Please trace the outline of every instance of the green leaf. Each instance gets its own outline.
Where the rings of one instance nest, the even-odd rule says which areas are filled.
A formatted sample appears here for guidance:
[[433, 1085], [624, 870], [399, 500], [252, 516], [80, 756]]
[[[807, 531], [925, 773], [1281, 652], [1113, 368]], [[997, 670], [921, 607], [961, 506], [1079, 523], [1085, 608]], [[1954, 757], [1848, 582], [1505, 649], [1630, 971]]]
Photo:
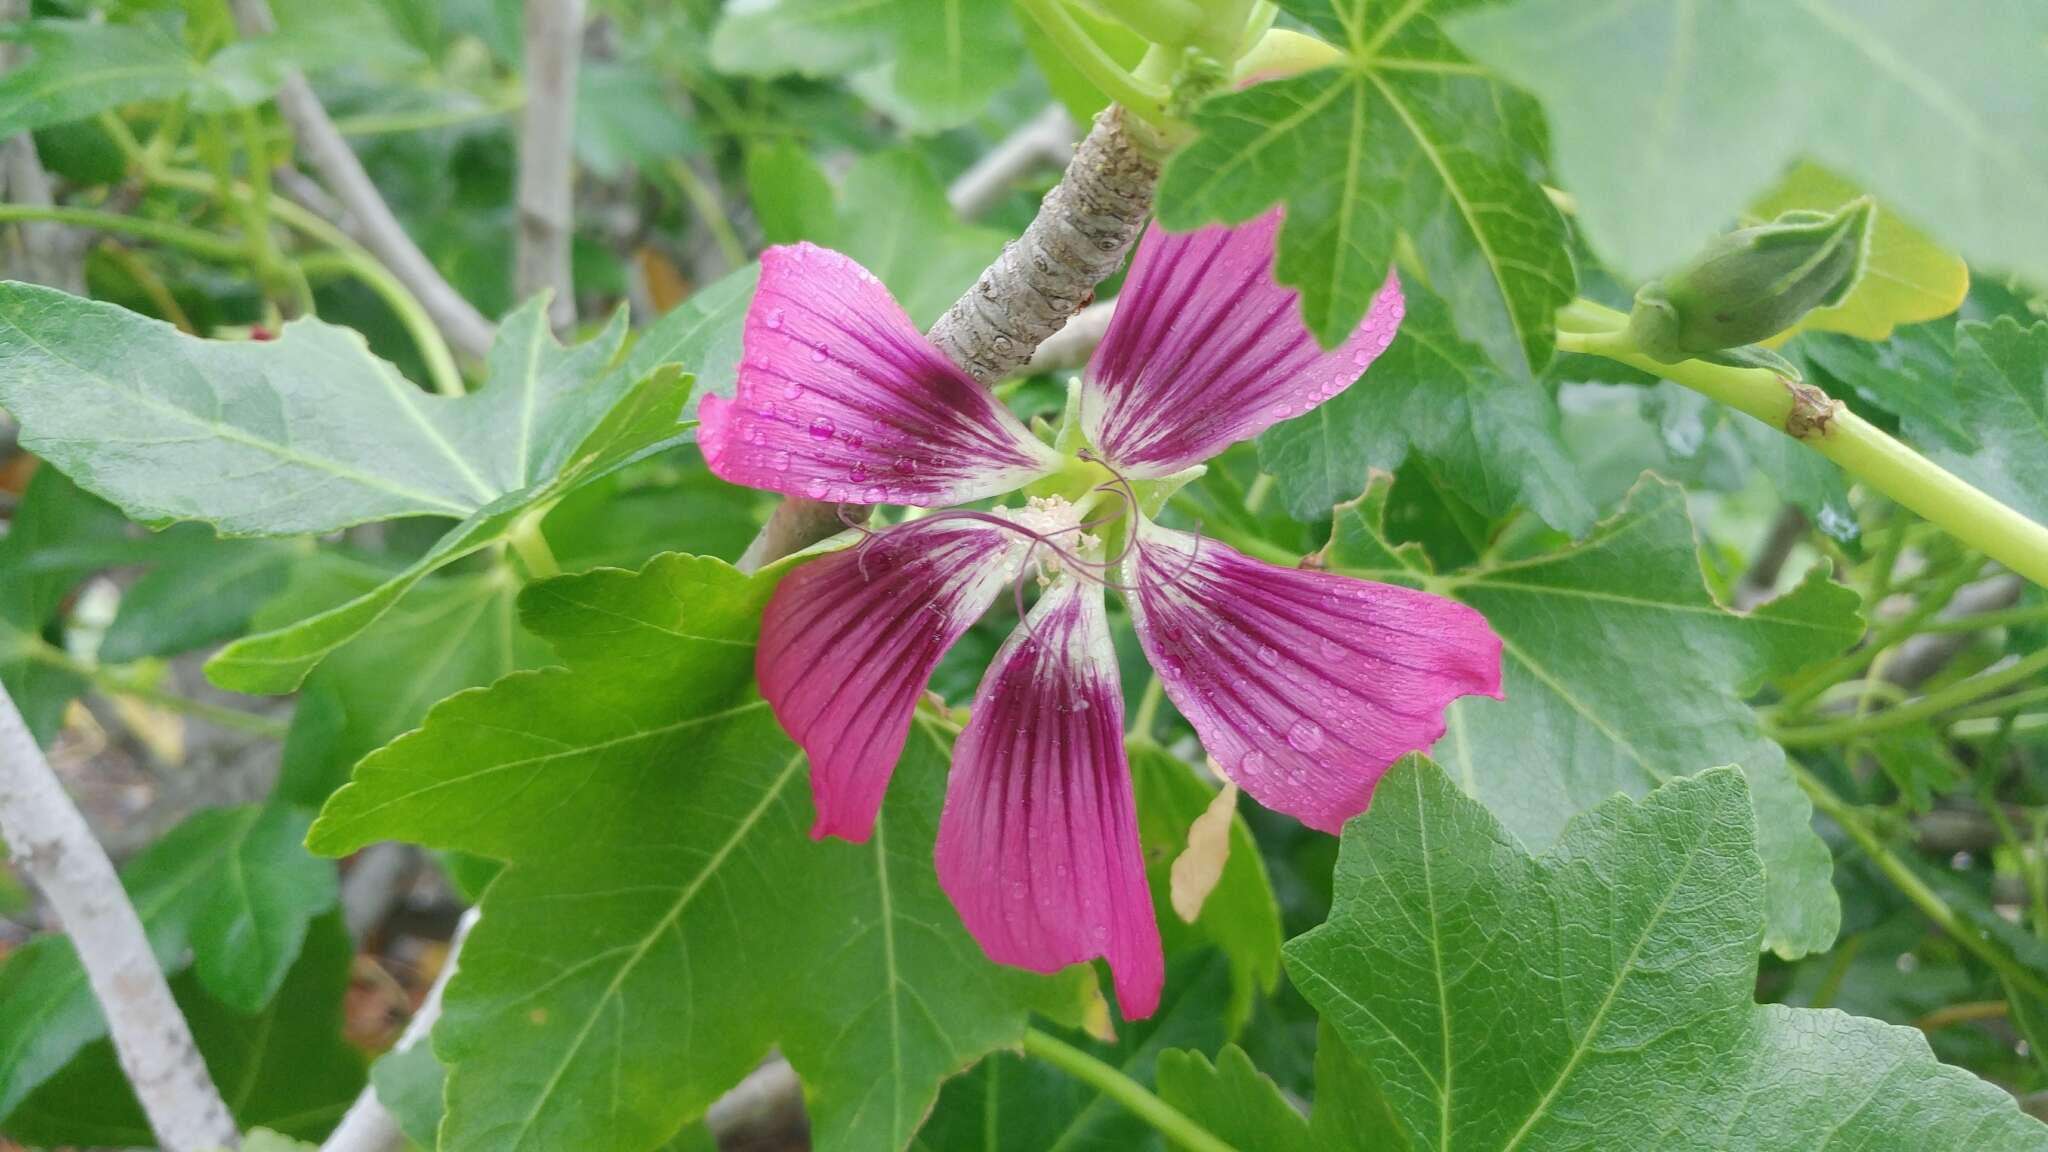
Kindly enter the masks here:
[[[1151, 1152], [1165, 1149], [1156, 1132], [1119, 1103], [1047, 1064], [999, 1051], [983, 1060], [971, 1073], [948, 1082], [931, 1117], [920, 1132], [912, 1152], [953, 1152], [970, 1147], [986, 1152]], [[1113, 1044], [1075, 1032], [1061, 1032], [1066, 1040], [1141, 1083], [1151, 1080], [1161, 1055], [1183, 1047], [1213, 1048], [1225, 1042], [1224, 1017], [1234, 993], [1229, 961], [1212, 948], [1169, 957], [1166, 984], [1158, 1011], [1147, 1020], [1121, 1022]]]
[[1976, 263], [2048, 275], [2048, 221], [2038, 209], [2048, 190], [2048, 140], [2037, 130], [2048, 93], [2039, 47], [2048, 34], [2048, 8], [2005, 0], [1965, 0], [1936, 7], [1914, 0], [1624, 0], [1592, 7], [1577, 0], [1522, 0], [1458, 15], [1449, 30], [1465, 51], [1541, 99], [1555, 137], [1557, 169], [1597, 250], [1623, 271], [1642, 280], [1675, 266], [1780, 178], [1793, 160], [1807, 157], [1870, 191]]
[[786, 244], [806, 239], [821, 242], [838, 231], [837, 195], [823, 169], [798, 141], [777, 138], [749, 148], [745, 157], [748, 198], [768, 244]]
[[283, 589], [293, 566], [310, 552], [301, 542], [217, 538], [202, 526], [176, 526], [157, 537], [156, 559], [149, 572], [122, 593], [116, 616], [101, 639], [97, 656], [104, 663], [123, 663], [153, 656], [168, 656], [214, 644], [246, 631], [254, 608]]
[[[194, 975], [210, 998], [250, 1013], [271, 999], [302, 950], [309, 920], [334, 905], [336, 890], [332, 865], [310, 858], [302, 846], [307, 818], [288, 809], [245, 807], [202, 811], [184, 821], [122, 869], [122, 881], [147, 932], [158, 963], [174, 973], [186, 965], [190, 952], [200, 952]], [[87, 1045], [106, 1033], [103, 1019], [68, 937], [48, 934], [13, 952], [0, 967], [0, 1116], [4, 1116]]]
[[425, 394], [372, 354], [360, 335], [313, 320], [294, 321], [272, 342], [204, 341], [117, 307], [26, 284], [0, 284], [0, 401], [22, 424], [22, 443], [143, 524], [200, 519], [234, 536], [322, 533], [368, 521], [411, 515], [470, 517], [505, 495], [552, 477], [567, 454], [633, 381], [612, 380], [601, 393], [590, 385], [618, 351], [621, 329], [572, 350], [554, 344], [540, 310], [532, 305], [508, 318], [491, 353], [490, 380], [477, 396], [449, 398]]
[[1159, 218], [1169, 229], [1187, 229], [1210, 221], [1243, 222], [1282, 202], [1289, 213], [1278, 240], [1277, 279], [1301, 289], [1304, 319], [1326, 346], [1338, 343], [1361, 320], [1406, 239], [1419, 260], [1424, 280], [1448, 303], [1457, 332], [1514, 375], [1530, 375], [1553, 355], [1554, 311], [1574, 295], [1575, 282], [1563, 222], [1533, 175], [1545, 154], [1545, 133], [1534, 104], [1500, 84], [1454, 49], [1439, 27], [1441, 18], [1472, 0], [1384, 4], [1360, 0], [1289, 0], [1283, 5], [1346, 52], [1344, 63], [1214, 97], [1191, 115], [1199, 137], [1170, 160], [1159, 190]]
[[737, 366], [741, 357], [745, 313], [751, 301], [758, 277], [758, 265], [749, 263], [699, 291], [682, 304], [670, 310], [637, 336], [626, 356], [621, 372], [627, 377], [642, 378], [669, 364], [682, 364], [695, 378], [695, 387], [683, 410], [685, 419], [694, 418], [698, 400], [707, 393], [730, 397], [736, 387]]
[[914, 131], [929, 132], [957, 126], [975, 115], [1017, 76], [1022, 55], [1021, 42], [1008, 5], [972, 0], [770, 0], [725, 10], [712, 38], [712, 60], [719, 69], [732, 74], [763, 76], [797, 73], [812, 77], [851, 76], [862, 94]]
[[1917, 427], [1915, 419], [1908, 417], [1906, 435], [1924, 443], [1931, 458], [2035, 521], [2048, 523], [2048, 321], [2024, 327], [2008, 316], [1991, 323], [1966, 322], [1956, 327], [1954, 383], [1941, 400], [1957, 421], [1971, 430], [1976, 443], [1967, 453]]
[[1811, 808], [1743, 697], [1763, 680], [1843, 650], [1863, 633], [1854, 592], [1830, 582], [1818, 567], [1795, 591], [1747, 616], [1722, 610], [1705, 588], [1682, 489], [1645, 478], [1618, 512], [1582, 541], [1556, 552], [1440, 577], [1372, 565], [1348, 569], [1339, 558], [1385, 551], [1357, 540], [1369, 528], [1355, 510], [1340, 509], [1329, 561], [1333, 569], [1375, 579], [1430, 586], [1480, 610], [1503, 640], [1504, 702], [1469, 698], [1453, 705], [1435, 755], [1532, 847], [1548, 847], [1572, 818], [1619, 791], [1640, 796], [1669, 780], [1722, 764], [1738, 764], [1748, 773], [1767, 878], [1767, 946], [1790, 958], [1827, 948], [1840, 920], [1827, 849], [1810, 827]]
[[1028, 1010], [1074, 1004], [1076, 985], [992, 966], [964, 931], [938, 887], [930, 860], [951, 739], [935, 721], [919, 720], [870, 843], [813, 842], [803, 760], [750, 686], [758, 617], [779, 570], [748, 579], [717, 560], [669, 555], [634, 573], [606, 570], [533, 584], [523, 597], [527, 626], [551, 640], [570, 667], [520, 673], [437, 705], [421, 728], [368, 758], [321, 816], [310, 839], [319, 851], [342, 853], [376, 839], [399, 838], [509, 861], [487, 893], [435, 1035], [436, 1054], [450, 1066], [442, 1144], [446, 1149], [568, 1147], [597, 1151], [653, 1148], [778, 1045], [805, 1080], [821, 1149], [902, 1148], [945, 1079], [987, 1051], [1018, 1042]]
[[[1969, 271], [1963, 260], [1940, 247], [1920, 230], [1881, 204], [1870, 237], [1864, 273], [1840, 306], [1815, 309], [1804, 316], [1795, 329], [1839, 332], [1869, 340], [1885, 340], [1896, 326], [1933, 320], [1953, 313], [1962, 303], [1969, 289]], [[1801, 209], [1831, 211], [1863, 194], [1861, 189], [1812, 163], [1800, 165], [1750, 209], [1758, 220], [1772, 220], [1785, 211]]]
[[36, 20], [6, 31], [5, 36], [29, 47], [32, 57], [0, 78], [0, 137], [88, 117], [126, 104], [166, 99], [204, 89], [208, 74], [177, 39], [148, 24], [117, 24], [71, 20]]
[[10, 531], [0, 539], [0, 683], [22, 713], [32, 735], [46, 744], [60, 728], [65, 707], [84, 687], [84, 680], [51, 657], [52, 653], [42, 634], [80, 580], [106, 564], [127, 559], [123, 544], [128, 525], [114, 508], [80, 490], [54, 468], [39, 468], [11, 518]]
[[[319, 1139], [337, 1122], [364, 1084], [363, 1058], [342, 1036], [344, 998], [349, 988], [354, 951], [337, 913], [318, 919], [306, 935], [306, 947], [274, 995], [256, 1010], [243, 1013], [222, 1004], [191, 974], [172, 979], [172, 990], [191, 1027], [197, 1046], [233, 1115], [242, 1127], [262, 1126], [293, 1137]], [[99, 1040], [84, 1049], [7, 1119], [6, 1130], [17, 1139], [36, 1146], [75, 1145], [152, 1148], [157, 1144], [108, 1041]]]
[[[1316, 1146], [1310, 1136], [1309, 1120], [1294, 1109], [1271, 1080], [1258, 1071], [1243, 1050], [1232, 1044], [1221, 1049], [1213, 1066], [1198, 1052], [1174, 1051], [1161, 1055], [1157, 1071], [1159, 1096], [1232, 1147], [1267, 1152], [1311, 1152]], [[1318, 1093], [1335, 1097], [1334, 1085], [1324, 1085]]]
[[[1365, 1073], [1360, 1086], [1385, 1109], [1387, 1134], [1372, 1144], [1318, 1123], [1319, 1149], [1453, 1146], [1470, 1150], [1657, 1147], [1679, 1149], [1848, 1147], [1903, 1150], [2048, 1148], [2048, 1128], [2021, 1113], [2008, 1093], [1966, 1072], [1937, 1064], [1919, 1032], [1842, 1014], [1753, 1003], [1765, 881], [1741, 773], [1722, 768], [1664, 786], [1642, 801], [1614, 797], [1573, 821], [1550, 851], [1533, 857], [1483, 808], [1429, 762], [1410, 757], [1383, 780], [1371, 810], [1348, 826], [1337, 868], [1337, 903], [1327, 924], [1288, 944], [1288, 971]], [[1240, 1070], [1232, 1083], [1251, 1090]]]
[[1149, 742], [1132, 742], [1127, 749], [1146, 867], [1165, 949], [1170, 953], [1201, 944], [1213, 944], [1231, 960], [1232, 995], [1226, 1015], [1227, 1030], [1234, 1035], [1248, 1023], [1257, 997], [1271, 994], [1280, 976], [1281, 915], [1256, 842], [1240, 814], [1232, 813], [1228, 858], [1221, 876], [1192, 925], [1183, 923], [1172, 908], [1170, 875], [1173, 862], [1186, 847], [1191, 824], [1207, 810], [1217, 791], [1184, 761]]
[[943, 187], [921, 155], [903, 150], [862, 156], [848, 171], [837, 199], [817, 203], [811, 177], [824, 178], [804, 154], [785, 152], [758, 152], [759, 161], [750, 160], [750, 182], [758, 175], [763, 191], [772, 188], [783, 242], [806, 240], [847, 253], [882, 280], [917, 325], [928, 327], [967, 290], [1001, 251], [1008, 237], [1000, 231], [963, 224], [952, 210]]
[[[334, 653], [307, 678], [286, 740], [276, 799], [317, 807], [344, 782], [355, 762], [392, 738], [417, 726], [433, 703], [464, 689], [481, 687], [514, 670], [548, 664], [547, 647], [518, 624], [518, 582], [509, 569], [499, 565], [485, 572], [428, 579], [378, 622]], [[264, 608], [254, 621], [259, 629], [304, 618], [376, 588], [389, 573], [372, 566], [327, 555], [298, 569], [284, 594]]]
[[562, 387], [599, 368], [598, 362], [575, 365], [575, 357], [616, 340], [598, 340], [565, 353], [547, 333], [539, 307], [530, 304], [503, 327], [494, 352], [494, 380], [516, 372], [499, 394], [507, 402], [468, 413], [478, 420], [460, 435], [481, 444], [484, 433], [499, 433], [513, 453], [495, 460], [510, 489], [478, 508], [402, 572], [343, 605], [229, 645], [207, 662], [207, 673], [220, 688], [246, 693], [285, 693], [297, 688], [316, 665], [377, 621], [430, 574], [500, 541], [527, 519], [541, 515], [564, 495], [681, 439], [678, 421], [690, 392], [690, 378], [667, 367], [636, 378], [631, 363], [589, 387]]
[[652, 171], [703, 149], [688, 119], [677, 115], [664, 89], [661, 74], [647, 61], [593, 61], [579, 65], [575, 106], [574, 148], [581, 164], [605, 180], [618, 180], [634, 167]]
[[1360, 495], [1372, 470], [1395, 471], [1412, 452], [1425, 459], [1441, 482], [1483, 512], [1498, 518], [1522, 503], [1554, 527], [1576, 535], [1590, 527], [1596, 514], [1561, 437], [1558, 404], [1544, 383], [1497, 369], [1479, 350], [1459, 339], [1447, 306], [1426, 288], [1407, 288], [1407, 313], [1394, 341], [1359, 381], [1301, 417], [1282, 423], [1258, 437], [1261, 469], [1274, 475], [1291, 515], [1306, 522], [1327, 516], [1333, 506]]

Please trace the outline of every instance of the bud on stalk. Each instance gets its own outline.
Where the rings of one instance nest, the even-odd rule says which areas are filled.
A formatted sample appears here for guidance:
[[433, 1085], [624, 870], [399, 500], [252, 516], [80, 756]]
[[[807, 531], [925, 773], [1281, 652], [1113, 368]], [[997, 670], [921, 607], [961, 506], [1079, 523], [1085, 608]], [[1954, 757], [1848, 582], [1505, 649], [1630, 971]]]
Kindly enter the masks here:
[[1830, 213], [1802, 210], [1788, 211], [1771, 222], [1723, 234], [1678, 272], [1643, 285], [1636, 295], [1628, 326], [1629, 337], [1644, 354], [1668, 364], [1762, 341], [1793, 326], [1808, 310], [1842, 304], [1859, 280], [1866, 261], [1876, 206], [1866, 195]]

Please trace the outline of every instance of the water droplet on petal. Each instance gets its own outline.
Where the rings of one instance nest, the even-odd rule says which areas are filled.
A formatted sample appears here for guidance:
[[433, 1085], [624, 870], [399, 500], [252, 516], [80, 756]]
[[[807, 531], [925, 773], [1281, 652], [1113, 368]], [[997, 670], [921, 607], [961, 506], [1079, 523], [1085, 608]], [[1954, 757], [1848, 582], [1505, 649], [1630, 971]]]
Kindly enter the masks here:
[[849, 431], [842, 436], [848, 448], [857, 450], [863, 447], [864, 443], [864, 437], [858, 433]]
[[894, 467], [897, 472], [904, 475], [911, 475], [917, 472], [917, 463], [908, 456], [899, 456], [894, 462]]
[[1325, 738], [1324, 730], [1315, 722], [1305, 719], [1296, 721], [1289, 729], [1286, 738], [1289, 745], [1298, 751], [1312, 753], [1321, 747]]
[[787, 471], [791, 462], [790, 454], [785, 451], [777, 451], [771, 459], [771, 466], [777, 471]]
[[784, 313], [781, 308], [771, 309], [765, 321], [767, 327], [771, 329], [780, 329], [783, 323]]
[[1260, 774], [1267, 766], [1266, 756], [1255, 750], [1247, 750], [1237, 763], [1237, 771], [1248, 776]]
[[815, 439], [821, 441], [831, 440], [835, 430], [835, 424], [829, 417], [821, 416], [813, 420], [809, 427], [810, 435]]
[[825, 344], [821, 343], [814, 348], [810, 357], [813, 362], [823, 362], [828, 358], [829, 352], [829, 347]]
[[1184, 673], [1184, 667], [1181, 661], [1175, 658], [1169, 657], [1163, 661], [1162, 671], [1168, 679], [1180, 679]]
[[848, 478], [854, 483], [859, 484], [865, 483], [868, 478], [868, 474], [864, 466], [857, 464], [850, 470]]
[[793, 380], [786, 384], [783, 394], [786, 399], [794, 401], [804, 397], [805, 389], [801, 383]]
[[1335, 660], [1340, 659], [1347, 655], [1347, 651], [1342, 643], [1332, 637], [1323, 637], [1318, 644], [1321, 653], [1326, 659]]
[[827, 487], [823, 480], [813, 479], [806, 486], [805, 490], [808, 497], [814, 500], [822, 499], [826, 495]]
[[1256, 651], [1256, 655], [1259, 661], [1269, 667], [1276, 667], [1279, 662], [1279, 652], [1271, 646], [1261, 644]]

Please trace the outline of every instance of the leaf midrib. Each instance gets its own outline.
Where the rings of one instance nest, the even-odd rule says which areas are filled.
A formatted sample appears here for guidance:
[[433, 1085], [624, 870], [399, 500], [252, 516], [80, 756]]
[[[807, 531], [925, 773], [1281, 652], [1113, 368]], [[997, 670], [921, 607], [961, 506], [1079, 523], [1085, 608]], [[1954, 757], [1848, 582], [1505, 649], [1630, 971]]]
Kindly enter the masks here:
[[805, 758], [801, 750], [792, 755], [782, 772], [768, 786], [755, 806], [745, 815], [696, 876], [680, 892], [674, 904], [636, 946], [594, 1004], [585, 1021], [521, 1123], [512, 1146], [513, 1152], [526, 1147], [526, 1142], [536, 1120], [594, 1029], [595, 1023], [657, 940], [671, 931], [679, 917], [778, 798]]

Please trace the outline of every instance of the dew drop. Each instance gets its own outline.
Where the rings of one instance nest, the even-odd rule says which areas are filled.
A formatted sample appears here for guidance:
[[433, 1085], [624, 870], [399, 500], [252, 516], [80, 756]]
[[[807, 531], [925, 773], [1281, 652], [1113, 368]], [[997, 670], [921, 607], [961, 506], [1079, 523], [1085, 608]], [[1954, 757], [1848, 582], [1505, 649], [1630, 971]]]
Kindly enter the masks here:
[[868, 488], [864, 495], [864, 502], [871, 504], [880, 504], [888, 501], [890, 494], [883, 486], [876, 485]]
[[805, 394], [805, 389], [802, 384], [792, 380], [785, 387], [783, 394], [786, 399], [794, 401], [802, 398]]
[[808, 497], [814, 500], [823, 499], [827, 491], [827, 486], [822, 480], [813, 479], [806, 486], [805, 490]]
[[771, 329], [781, 329], [783, 322], [784, 312], [779, 307], [770, 311], [765, 322], [767, 327]]
[[1184, 673], [1184, 667], [1181, 661], [1175, 658], [1169, 657], [1163, 662], [1162, 670], [1168, 679], [1180, 679]]
[[821, 441], [831, 440], [835, 430], [835, 424], [829, 417], [821, 416], [813, 420], [809, 427], [809, 433], [815, 439]]
[[849, 431], [843, 434], [843, 439], [848, 448], [858, 450], [864, 446], [864, 437], [856, 432]]
[[791, 461], [790, 454], [785, 451], [778, 451], [773, 456], [771, 462], [773, 468], [779, 472], [788, 471]]
[[1325, 734], [1322, 728], [1314, 722], [1306, 719], [1296, 721], [1289, 729], [1286, 738], [1289, 745], [1299, 751], [1311, 754], [1324, 744]]
[[812, 350], [810, 357], [813, 362], [824, 362], [828, 357], [829, 353], [829, 349], [827, 345], [821, 343]]
[[914, 475], [917, 470], [917, 464], [913, 459], [907, 456], [899, 456], [894, 462], [894, 468], [901, 475]]
[[1255, 750], [1247, 750], [1238, 762], [1237, 767], [1238, 771], [1247, 775], [1256, 775], [1264, 771], [1267, 766], [1266, 756]]
[[1323, 657], [1332, 660], [1338, 660], [1347, 655], [1347, 651], [1343, 644], [1334, 638], [1325, 637], [1320, 640], [1318, 647]]
[[1279, 652], [1269, 645], [1260, 645], [1256, 651], [1256, 655], [1259, 661], [1269, 667], [1276, 667], [1279, 662]]
[[826, 498], [831, 501], [837, 503], [845, 502], [850, 498], [846, 487], [835, 485], [828, 490]]
[[864, 484], [868, 478], [868, 474], [864, 466], [856, 463], [848, 474], [849, 480], [856, 484]]

